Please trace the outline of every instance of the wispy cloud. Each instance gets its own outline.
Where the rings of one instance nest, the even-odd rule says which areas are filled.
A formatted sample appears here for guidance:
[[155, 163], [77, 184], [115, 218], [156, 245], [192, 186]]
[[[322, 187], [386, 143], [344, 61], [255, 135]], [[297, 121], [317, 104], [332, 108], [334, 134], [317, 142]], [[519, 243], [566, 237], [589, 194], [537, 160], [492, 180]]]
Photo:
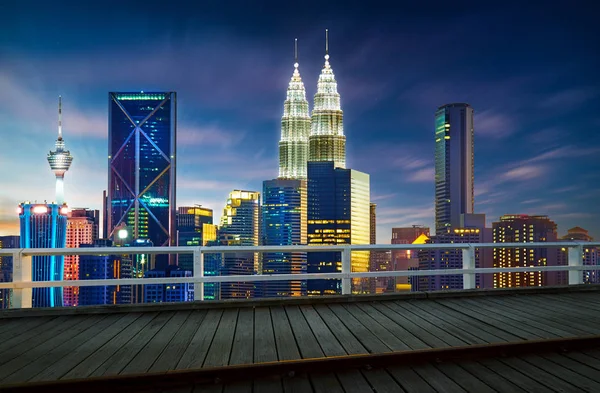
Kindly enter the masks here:
[[514, 114], [511, 116], [497, 112], [493, 110], [486, 110], [475, 114], [474, 126], [476, 131], [476, 134], [494, 139], [501, 139], [509, 136], [516, 131], [516, 126], [514, 123]]
[[216, 124], [199, 125], [191, 124], [184, 124], [178, 127], [177, 138], [178, 144], [183, 147], [192, 146], [218, 146], [228, 148], [242, 142], [246, 135], [246, 131], [234, 132], [223, 128]]
[[371, 201], [375, 202], [378, 201], [385, 200], [397, 197], [398, 195], [398, 193], [389, 193], [391, 194], [376, 195], [372, 195], [371, 197]]
[[433, 182], [434, 180], [435, 171], [433, 167], [429, 167], [427, 168], [422, 168], [408, 174], [407, 180], [410, 182]]
[[404, 208], [391, 208], [381, 209], [378, 214], [377, 224], [385, 225], [390, 224], [400, 227], [404, 226], [408, 226], [416, 224], [421, 224], [426, 221], [433, 219], [434, 211], [432, 204], [428, 205], [422, 205]]
[[556, 93], [541, 101], [540, 106], [544, 108], [551, 108], [557, 110], [563, 109], [564, 110], [569, 110], [583, 104], [587, 101], [597, 96], [599, 93], [598, 91], [590, 88], [571, 88]]

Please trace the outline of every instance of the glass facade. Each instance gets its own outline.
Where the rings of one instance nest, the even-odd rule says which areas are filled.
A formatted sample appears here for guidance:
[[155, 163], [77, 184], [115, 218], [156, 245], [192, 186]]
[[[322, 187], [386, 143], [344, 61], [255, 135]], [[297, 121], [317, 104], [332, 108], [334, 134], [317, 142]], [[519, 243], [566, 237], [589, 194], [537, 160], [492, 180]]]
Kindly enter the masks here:
[[462, 214], [472, 214], [474, 210], [474, 143], [473, 108], [467, 104], [459, 103], [442, 106], [435, 112], [435, 210], [436, 232], [443, 233], [450, 227], [459, 229]]
[[[175, 175], [176, 171], [176, 92], [166, 93], [109, 93], [109, 176], [107, 210], [109, 238], [122, 223], [130, 227], [133, 239], [143, 238], [148, 239], [156, 246], [176, 245]], [[167, 263], [166, 256], [157, 256], [157, 263], [162, 268], [166, 268]]]
[[[191, 206], [187, 207], [179, 207], [177, 215], [177, 246], [201, 246], [205, 245], [210, 241], [216, 240], [216, 226], [213, 225], [213, 213], [212, 209], [205, 208], [198, 206]], [[177, 256], [178, 263], [177, 264], [182, 270], [193, 271], [193, 254], [181, 254]]]
[[[263, 228], [262, 232], [263, 244], [272, 246], [285, 245], [299, 245], [306, 244], [307, 234], [306, 224], [307, 196], [306, 181], [300, 180], [275, 179], [263, 182], [262, 224]], [[262, 274], [299, 274], [306, 273], [307, 256], [305, 252], [289, 253], [263, 253]], [[306, 294], [306, 281], [299, 280], [295, 281], [278, 281], [262, 283], [262, 296], [269, 297], [301, 296]]]
[[[20, 222], [20, 248], [62, 248], [66, 247], [67, 209], [66, 205], [48, 204], [26, 204], [19, 205], [20, 212], [19, 216]], [[32, 281], [62, 281], [64, 273], [64, 256], [32, 256]], [[32, 307], [63, 307], [63, 289], [59, 287], [51, 287], [49, 288], [32, 288]]]
[[[13, 260], [12, 256], [0, 256], [0, 282], [12, 282], [12, 276]], [[20, 248], [20, 241], [19, 236], [2, 236], [0, 239], [0, 249], [13, 248]], [[0, 309], [10, 308], [10, 299], [11, 289], [0, 289]]]
[[[333, 160], [328, 162], [308, 162], [308, 171], [307, 235], [308, 245], [370, 244], [370, 192], [369, 175], [350, 169], [335, 168]], [[308, 257], [307, 273], [328, 273], [341, 271], [341, 254], [337, 252], [309, 252]], [[311, 280], [307, 283], [308, 295], [316, 295], [337, 294], [341, 293], [341, 280]], [[367, 272], [369, 268], [369, 251], [352, 252], [351, 260], [352, 271], [361, 272]], [[358, 279], [354, 283], [353, 292], [362, 293], [368, 292], [368, 285], [364, 287]]]
[[[194, 300], [194, 285], [187, 283], [179, 283], [175, 284], [148, 284], [144, 286], [144, 302], [147, 303], [174, 302], [185, 302]], [[146, 271], [145, 278], [185, 277], [192, 277], [192, 272], [180, 269], [176, 266], [172, 265], [165, 270], [156, 270]]]

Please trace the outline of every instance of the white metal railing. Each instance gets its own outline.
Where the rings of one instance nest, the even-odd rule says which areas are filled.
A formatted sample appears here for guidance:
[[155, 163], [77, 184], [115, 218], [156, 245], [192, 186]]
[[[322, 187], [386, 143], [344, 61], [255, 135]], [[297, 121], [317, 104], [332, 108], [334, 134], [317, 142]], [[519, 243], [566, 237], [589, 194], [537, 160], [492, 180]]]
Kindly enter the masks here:
[[[118, 247], [0, 249], [0, 256], [13, 256], [13, 282], [0, 283], [0, 289], [12, 289], [11, 302], [15, 308], [31, 308], [32, 300], [31, 288], [163, 284], [194, 283], [197, 300], [204, 300], [204, 283], [232, 282], [342, 279], [342, 294], [351, 294], [352, 279], [359, 278], [450, 275], [463, 274], [463, 289], [476, 289], [476, 274], [518, 272], [568, 271], [568, 285], [583, 284], [583, 270], [600, 270], [600, 265], [583, 265], [584, 248], [600, 247], [600, 242], [545, 242], [543, 243], [480, 243], [368, 245], [312, 246], [226, 246], [204, 247]], [[138, 278], [124, 279], [43, 281], [32, 281], [32, 256], [99, 255], [133, 255], [135, 254], [193, 254], [193, 277]], [[341, 252], [341, 272], [323, 273], [251, 275], [204, 276], [204, 254], [234, 252]], [[462, 269], [414, 270], [366, 272], [351, 272], [351, 251], [425, 250], [429, 249], [462, 250]], [[487, 248], [546, 248], [550, 249], [565, 248], [568, 252], [568, 264], [559, 266], [539, 266], [500, 268], [475, 268], [475, 250]]]

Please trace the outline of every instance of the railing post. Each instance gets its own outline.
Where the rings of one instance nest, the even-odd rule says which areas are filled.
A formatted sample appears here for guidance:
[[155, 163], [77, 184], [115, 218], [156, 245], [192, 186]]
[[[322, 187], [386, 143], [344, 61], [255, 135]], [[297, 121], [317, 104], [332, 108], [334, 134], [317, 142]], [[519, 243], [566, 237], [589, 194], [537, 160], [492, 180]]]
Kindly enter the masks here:
[[[22, 254], [23, 250], [22, 249], [13, 253], [13, 283], [17, 284], [32, 281], [32, 256], [27, 256]], [[11, 308], [32, 308], [32, 288], [16, 288], [12, 290], [11, 301]]]
[[[475, 269], [475, 249], [473, 245], [469, 245], [469, 247], [462, 250], [462, 269]], [[464, 273], [463, 276], [463, 289], [467, 290], [476, 288], [476, 273]]]
[[[193, 252], [193, 264], [194, 266], [193, 271], [193, 275], [195, 279], [203, 280], [204, 276], [204, 254], [202, 251], [201, 247], [196, 247]], [[204, 281], [194, 282], [194, 300], [204, 301]]]
[[342, 272], [343, 277], [342, 280], [342, 295], [350, 295], [352, 288], [352, 282], [350, 277], [347, 276], [351, 273], [351, 249], [349, 246], [345, 246], [341, 252]]
[[[583, 245], [579, 244], [568, 248], [568, 267], [577, 267], [583, 265]], [[568, 271], [569, 280], [568, 281], [569, 285], [583, 284], [583, 271], [579, 270]]]

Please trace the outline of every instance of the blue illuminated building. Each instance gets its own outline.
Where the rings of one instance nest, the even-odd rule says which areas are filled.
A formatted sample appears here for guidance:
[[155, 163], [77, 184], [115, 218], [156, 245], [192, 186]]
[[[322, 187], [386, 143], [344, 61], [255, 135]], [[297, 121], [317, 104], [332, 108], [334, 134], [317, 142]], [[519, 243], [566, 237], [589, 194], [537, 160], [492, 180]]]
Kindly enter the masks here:
[[[107, 238], [112, 238], [116, 229], [123, 224], [132, 230], [131, 239], [147, 238], [156, 246], [171, 246], [176, 244], [176, 203], [175, 199], [176, 169], [176, 92], [147, 93], [143, 92], [132, 93], [112, 92], [109, 95], [109, 164], [107, 210]], [[167, 256], [157, 256], [157, 268], [164, 269], [169, 263]]]
[[[12, 282], [12, 271], [13, 265], [12, 256], [0, 256], [0, 282]], [[15, 248], [19, 248], [20, 244], [19, 236], [2, 236], [0, 239], [0, 249]], [[0, 309], [10, 308], [10, 297], [11, 289], [0, 289]]]
[[[285, 179], [275, 179], [263, 182], [262, 227], [263, 225], [262, 236], [263, 244], [268, 246], [291, 245], [301, 245], [306, 244], [306, 225], [307, 193], [305, 180]], [[287, 253], [277, 252], [263, 254], [262, 270], [264, 274], [299, 274], [306, 273], [306, 252]], [[306, 280], [298, 280], [296, 281], [277, 281], [261, 283], [263, 297], [306, 296]]]
[[[144, 303], [170, 302], [185, 302], [194, 300], [194, 285], [189, 283], [181, 283], [175, 284], [172, 283], [168, 284], [146, 284], [144, 287]], [[165, 270], [151, 270], [146, 272], [145, 277], [150, 278], [181, 277], [192, 277], [192, 272], [190, 271], [179, 269], [176, 265], [171, 265]]]
[[[20, 248], [62, 248], [66, 247], [67, 209], [66, 205], [48, 204], [36, 204], [24, 203], [19, 206], [20, 232]], [[63, 280], [64, 256], [32, 256], [32, 281], [59, 281]], [[52, 287], [48, 288], [32, 288], [32, 307], [61, 307], [63, 303], [63, 291], [61, 287]]]

